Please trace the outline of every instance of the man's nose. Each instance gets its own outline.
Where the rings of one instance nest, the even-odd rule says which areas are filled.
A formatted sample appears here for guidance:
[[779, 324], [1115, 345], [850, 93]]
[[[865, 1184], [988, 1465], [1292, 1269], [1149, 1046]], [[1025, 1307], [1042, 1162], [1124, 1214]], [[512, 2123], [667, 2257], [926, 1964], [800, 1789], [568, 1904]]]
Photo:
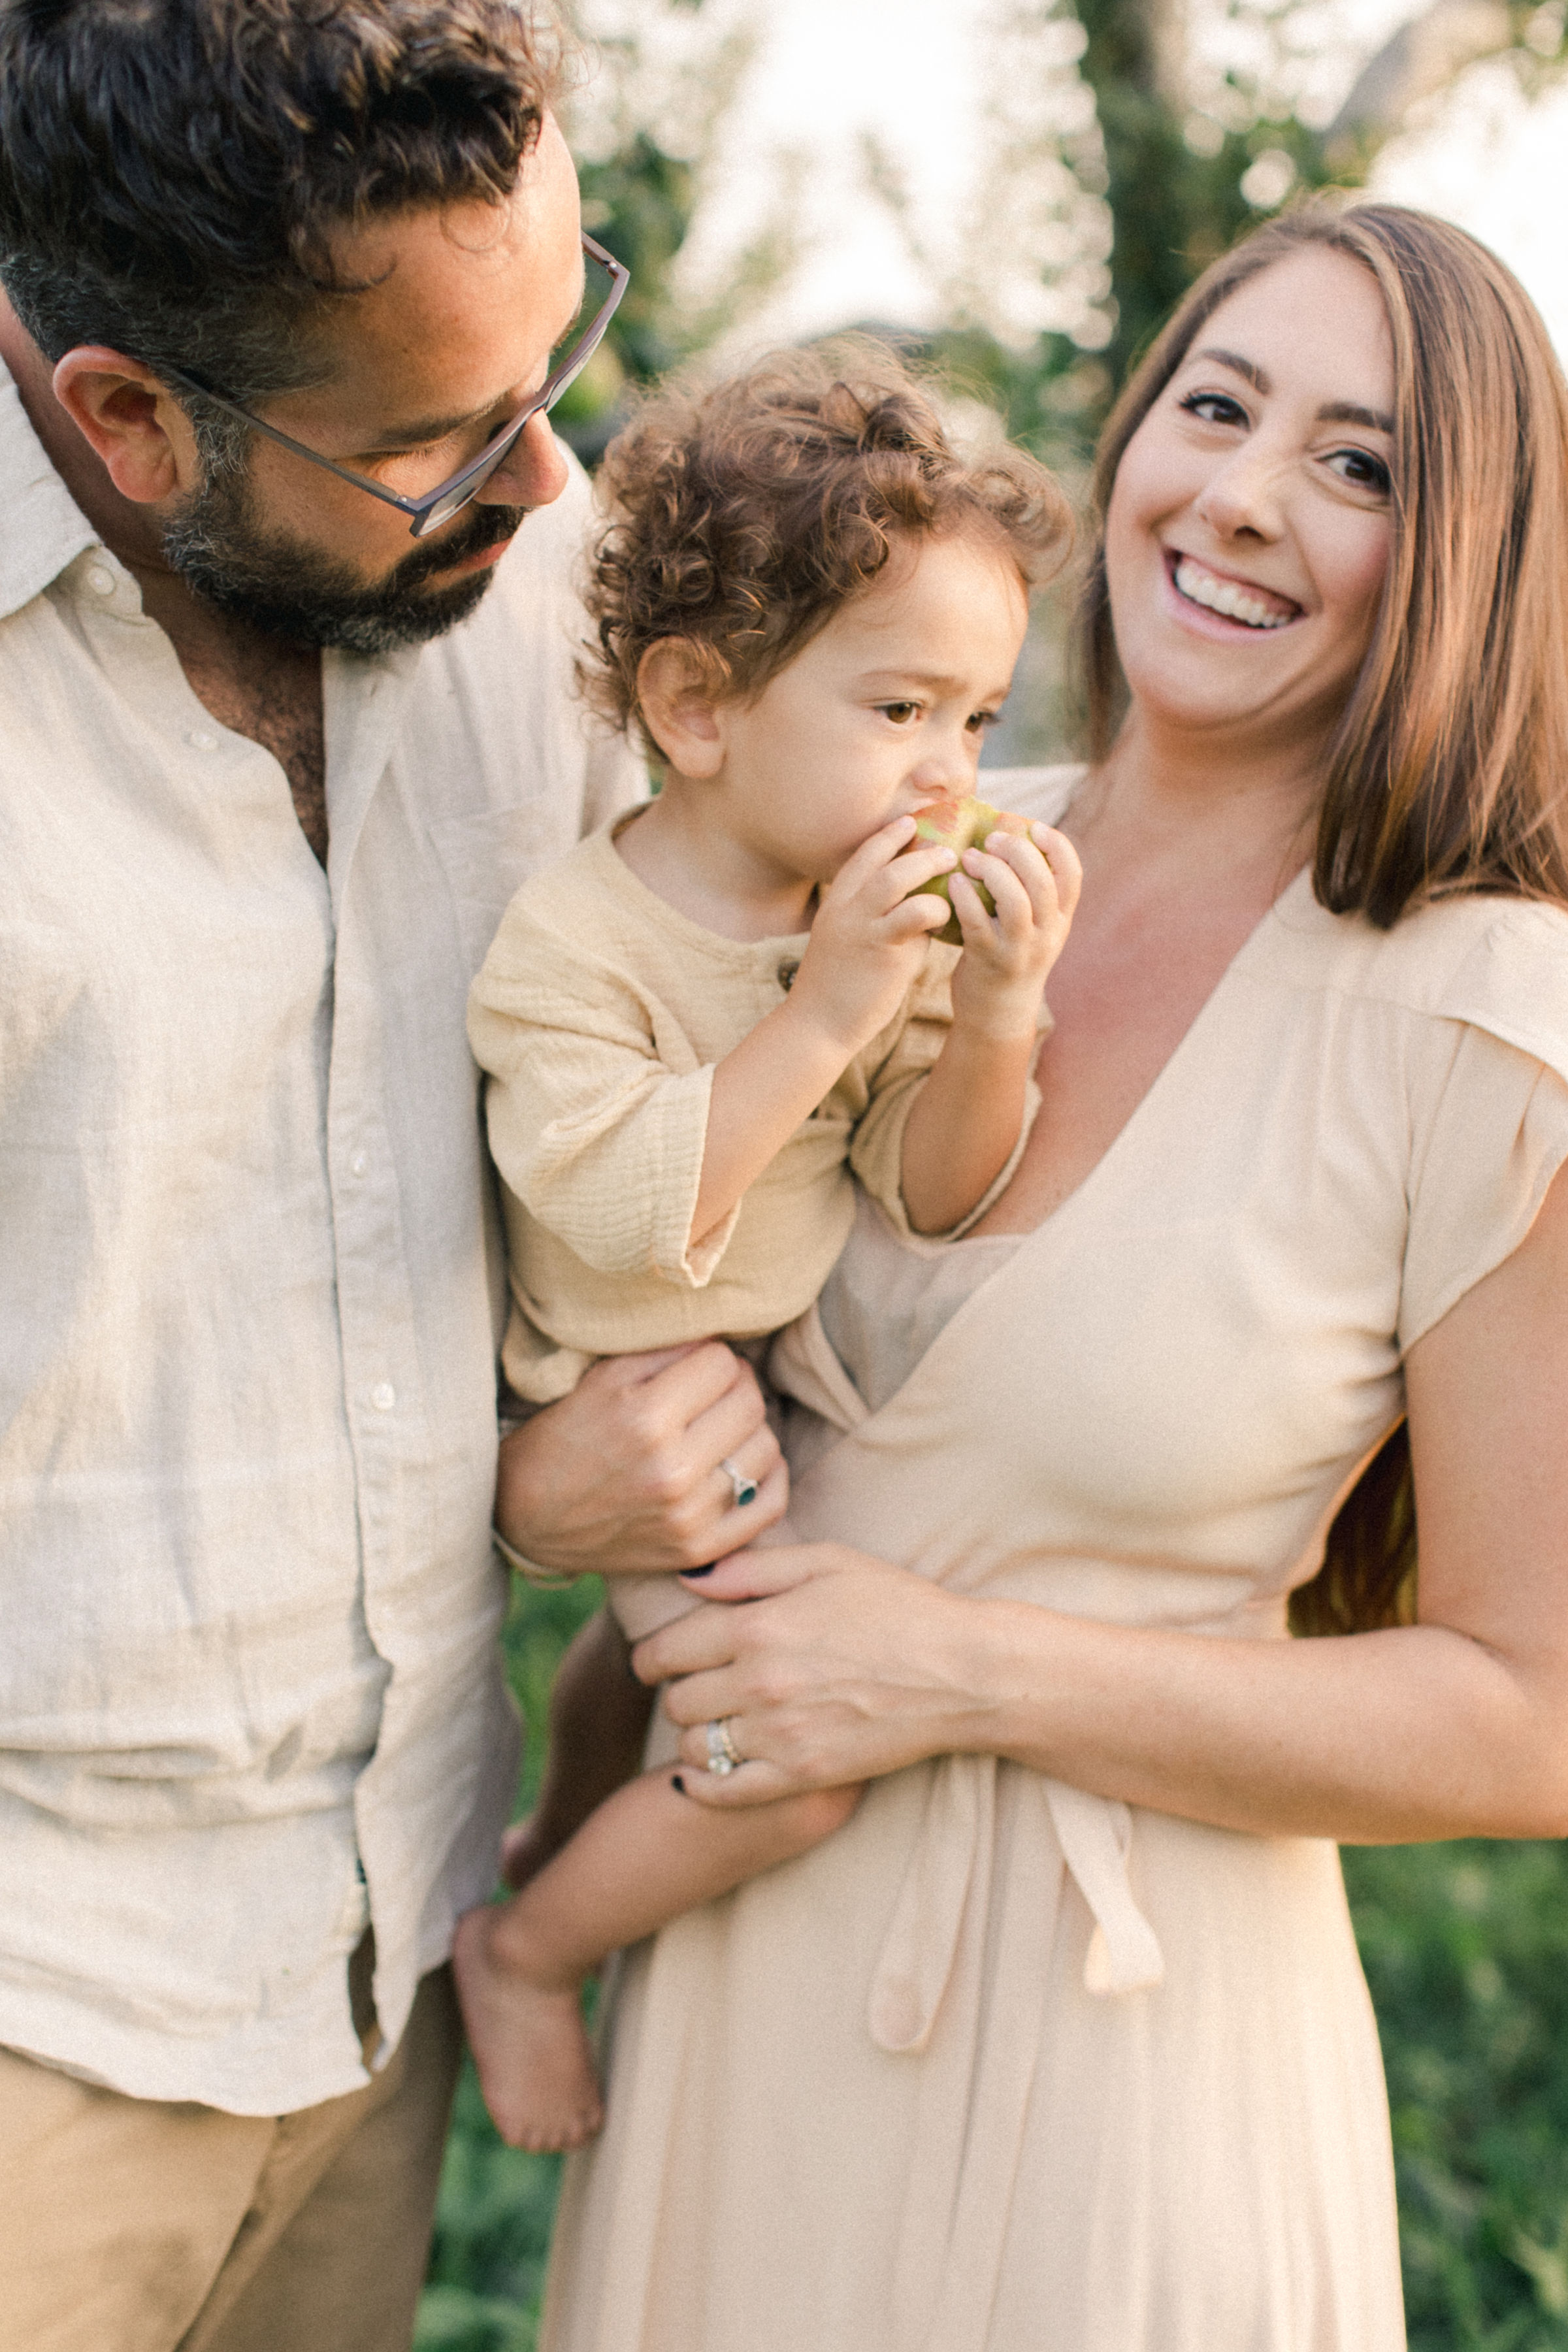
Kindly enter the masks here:
[[475, 496], [478, 502], [536, 508], [549, 504], [560, 495], [567, 480], [567, 463], [555, 439], [546, 414], [539, 411], [528, 421], [507, 457]]

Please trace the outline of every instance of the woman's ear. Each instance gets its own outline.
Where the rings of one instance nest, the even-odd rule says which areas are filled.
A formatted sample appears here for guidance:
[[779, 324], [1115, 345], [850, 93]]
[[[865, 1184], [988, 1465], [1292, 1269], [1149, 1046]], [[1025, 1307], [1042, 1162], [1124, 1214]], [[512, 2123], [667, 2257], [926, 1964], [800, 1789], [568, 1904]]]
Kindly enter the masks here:
[[194, 431], [183, 410], [149, 368], [107, 347], [82, 346], [67, 352], [53, 371], [53, 388], [58, 400], [94, 450], [121, 495], [139, 504], [153, 504], [195, 487], [201, 476]]
[[676, 774], [700, 779], [716, 776], [723, 765], [725, 745], [712, 676], [693, 642], [675, 636], [658, 640], [642, 655], [637, 672], [638, 711], [645, 729]]

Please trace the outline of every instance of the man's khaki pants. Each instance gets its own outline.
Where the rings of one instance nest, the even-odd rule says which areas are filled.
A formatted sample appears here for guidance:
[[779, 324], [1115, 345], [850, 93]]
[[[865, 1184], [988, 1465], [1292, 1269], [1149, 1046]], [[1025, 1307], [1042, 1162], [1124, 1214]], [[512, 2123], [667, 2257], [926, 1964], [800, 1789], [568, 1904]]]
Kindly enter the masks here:
[[0, 2049], [0, 2352], [407, 2352], [462, 2038], [448, 1969], [424, 1979], [399, 2050], [367, 2087], [306, 2110], [275, 2118], [239, 2117], [196, 2105], [142, 2101], [95, 2087]]

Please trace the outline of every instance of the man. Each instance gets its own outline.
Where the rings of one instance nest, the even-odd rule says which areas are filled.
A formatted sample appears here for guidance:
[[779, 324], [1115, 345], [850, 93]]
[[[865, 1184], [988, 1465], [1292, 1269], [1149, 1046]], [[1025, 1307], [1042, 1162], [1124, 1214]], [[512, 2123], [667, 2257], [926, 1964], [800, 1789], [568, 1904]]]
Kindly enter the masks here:
[[[467, 985], [517, 881], [635, 792], [622, 752], [586, 735], [571, 694], [572, 563], [587, 501], [540, 407], [613, 291], [595, 261], [587, 298], [574, 173], [549, 111], [552, 62], [512, 0], [0, 0], [0, 2347], [18, 2352], [393, 2352], [409, 2337], [458, 2041], [446, 1959], [455, 1917], [489, 1891], [516, 1758], [494, 1640], [505, 1596], [489, 1539], [496, 1467], [494, 1220], [463, 1019]], [[501, 1528], [546, 1568], [698, 1563], [777, 1513], [782, 1477], [751, 1378], [721, 1348], [603, 1369], [508, 1443]], [[762, 1507], [736, 1515], [721, 1456], [767, 1481]]]

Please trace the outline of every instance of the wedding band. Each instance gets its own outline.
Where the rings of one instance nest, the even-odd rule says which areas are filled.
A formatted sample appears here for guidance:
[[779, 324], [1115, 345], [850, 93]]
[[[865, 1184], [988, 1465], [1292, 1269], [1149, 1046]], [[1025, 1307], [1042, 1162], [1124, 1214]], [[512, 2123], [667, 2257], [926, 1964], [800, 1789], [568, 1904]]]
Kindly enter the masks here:
[[759, 1491], [758, 1482], [740, 1471], [731, 1460], [726, 1457], [717, 1465], [727, 1476], [731, 1482], [735, 1507], [743, 1507], [754, 1502]]
[[708, 1753], [707, 1770], [716, 1776], [722, 1777], [733, 1771], [743, 1760], [733, 1742], [727, 1719], [709, 1721], [705, 1728]]

